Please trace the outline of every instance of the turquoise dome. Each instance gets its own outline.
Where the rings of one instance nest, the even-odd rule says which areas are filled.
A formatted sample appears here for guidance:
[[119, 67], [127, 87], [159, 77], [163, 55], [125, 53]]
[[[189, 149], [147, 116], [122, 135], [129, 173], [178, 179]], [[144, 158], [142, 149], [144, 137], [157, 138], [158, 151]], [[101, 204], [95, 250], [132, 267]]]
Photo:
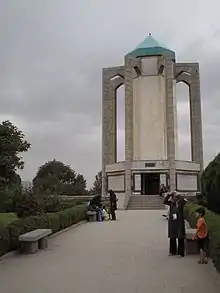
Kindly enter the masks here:
[[175, 60], [175, 52], [171, 50], [165, 46], [156, 41], [151, 35], [150, 33], [149, 36], [142, 42], [131, 52], [129, 54], [133, 55], [134, 57], [149, 56], [161, 55], [166, 56], [170, 56], [174, 58]]

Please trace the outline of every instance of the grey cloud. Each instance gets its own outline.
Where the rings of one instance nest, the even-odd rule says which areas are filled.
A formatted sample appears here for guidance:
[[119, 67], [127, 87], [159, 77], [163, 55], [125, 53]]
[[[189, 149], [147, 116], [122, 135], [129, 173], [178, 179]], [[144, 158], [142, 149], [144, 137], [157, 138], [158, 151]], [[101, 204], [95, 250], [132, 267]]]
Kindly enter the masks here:
[[[217, 133], [217, 129], [220, 122], [218, 113], [219, 103], [219, 91], [218, 78], [220, 74], [218, 53], [220, 46], [218, 36], [220, 29], [218, 21], [218, 9], [219, 4], [217, 0], [210, 0], [207, 5], [203, 5], [197, 0], [193, 1], [187, 0], [177, 6], [175, 0], [162, 1], [158, 0], [154, 1], [137, 0], [137, 2], [96, 0], [91, 1], [79, 0], [74, 1], [68, 0], [37, 0], [0, 0], [0, 118], [10, 117], [24, 130], [32, 144], [32, 149], [24, 156], [26, 163], [22, 176], [26, 179], [30, 179], [34, 176], [38, 166], [46, 160], [55, 158], [60, 159], [71, 165], [79, 172], [83, 172], [91, 185], [95, 174], [101, 167], [101, 68], [123, 64], [124, 54], [130, 51], [151, 32], [160, 41], [176, 51], [178, 60], [185, 61], [200, 61], [201, 79], [201, 88], [203, 100], [204, 137], [205, 155], [206, 162], [218, 152], [219, 139]], [[183, 104], [179, 119], [182, 140], [181, 153], [185, 155], [188, 130], [185, 112], [185, 91], [180, 91], [178, 99]], [[120, 154], [123, 154], [122, 145], [124, 115], [120, 114]], [[178, 17], [181, 10], [182, 20]]]

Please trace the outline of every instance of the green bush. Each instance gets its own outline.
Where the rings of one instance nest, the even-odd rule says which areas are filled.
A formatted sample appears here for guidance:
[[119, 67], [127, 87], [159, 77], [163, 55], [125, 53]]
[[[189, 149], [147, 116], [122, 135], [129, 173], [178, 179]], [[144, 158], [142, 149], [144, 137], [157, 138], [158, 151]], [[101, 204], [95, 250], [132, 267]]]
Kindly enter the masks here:
[[[206, 208], [206, 212], [205, 219], [207, 223], [209, 229], [210, 235], [210, 255], [217, 270], [220, 272], [220, 215], [214, 213], [207, 209]], [[196, 214], [195, 212], [198, 207], [200, 207], [199, 205], [188, 203], [190, 204], [186, 204], [185, 209], [185, 216], [193, 228], [197, 227], [196, 226]]]
[[[19, 218], [23, 218], [25, 217], [39, 215], [43, 213], [48, 213], [57, 212], [61, 210], [62, 210], [62, 201], [60, 197], [58, 196], [42, 195], [38, 195], [33, 193], [32, 190], [25, 190], [20, 197], [16, 199], [15, 210], [16, 213]], [[68, 206], [71, 207], [73, 206]]]
[[1, 225], [0, 228], [0, 255], [2, 255], [6, 253], [9, 249], [10, 245], [10, 238], [9, 231], [6, 226]]
[[80, 204], [84, 204], [88, 202], [88, 200], [78, 199], [62, 199], [61, 202], [61, 209], [64, 210], [75, 206]]
[[66, 228], [79, 222], [85, 220], [86, 214], [85, 216], [86, 207], [85, 203], [65, 210], [54, 213], [45, 213], [40, 215], [27, 217], [19, 219], [4, 227], [0, 227], [0, 256], [7, 252], [11, 250], [17, 249], [19, 246], [19, 239], [18, 241], [20, 235], [33, 230], [43, 228], [48, 228], [52, 229], [53, 234], [54, 233]]
[[18, 219], [18, 217], [13, 213], [0, 213], [0, 225], [4, 226], [7, 225], [12, 222]]
[[43, 211], [38, 198], [33, 194], [31, 190], [27, 190], [21, 194], [21, 196], [16, 199], [15, 205], [15, 209], [16, 215], [20, 218], [28, 217], [31, 216], [40, 215]]
[[207, 203], [207, 207], [212, 211], [218, 213], [220, 213], [220, 152], [214, 159], [214, 160], [210, 162], [204, 171], [201, 178], [202, 192], [205, 198]]
[[62, 208], [62, 204], [61, 200], [59, 196], [53, 196], [46, 195], [42, 196], [39, 196], [39, 202], [42, 209], [45, 213], [57, 212], [61, 210]]
[[19, 236], [20, 235], [31, 231], [35, 229], [47, 228], [49, 222], [46, 214], [42, 214], [42, 215], [37, 216], [33, 216], [22, 218], [24, 219], [19, 219], [8, 225], [7, 227], [9, 231], [10, 239], [10, 250], [18, 248], [19, 244], [18, 240]]

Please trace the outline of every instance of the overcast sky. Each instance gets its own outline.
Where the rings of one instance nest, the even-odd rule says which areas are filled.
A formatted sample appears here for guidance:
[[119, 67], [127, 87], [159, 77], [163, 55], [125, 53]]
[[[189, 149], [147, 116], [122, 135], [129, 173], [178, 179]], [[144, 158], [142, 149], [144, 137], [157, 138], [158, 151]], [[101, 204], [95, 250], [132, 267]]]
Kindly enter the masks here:
[[[178, 61], [200, 61], [203, 116], [204, 150], [205, 164], [220, 151], [219, 125], [220, 121], [220, 40], [219, 1], [215, 0], [204, 1], [194, 0], [177, 1], [173, 0], [138, 0], [134, 1], [118, 0], [0, 0], [0, 121], [8, 119], [15, 123], [26, 135], [27, 140], [32, 144], [31, 150], [24, 156], [25, 162], [25, 168], [22, 174], [23, 180], [31, 180], [34, 176], [38, 167], [46, 161], [55, 158], [69, 164], [78, 172], [84, 174], [90, 186], [95, 175], [101, 168], [101, 71], [103, 67], [121, 65], [125, 54], [135, 48], [151, 32], [154, 38], [176, 51]], [[187, 109], [187, 89], [182, 85], [178, 85], [178, 103], [180, 146], [180, 158], [185, 159], [189, 158], [189, 127]], [[120, 157], [123, 152], [123, 126], [120, 122], [121, 133], [120, 146]]]

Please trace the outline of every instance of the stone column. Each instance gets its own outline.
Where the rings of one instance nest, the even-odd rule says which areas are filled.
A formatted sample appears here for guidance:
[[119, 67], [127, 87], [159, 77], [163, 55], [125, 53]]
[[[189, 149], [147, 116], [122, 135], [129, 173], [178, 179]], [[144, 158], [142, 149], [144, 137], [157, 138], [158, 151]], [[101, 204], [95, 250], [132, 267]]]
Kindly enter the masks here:
[[192, 161], [199, 163], [201, 167], [201, 172], [203, 169], [203, 146], [202, 125], [201, 105], [200, 88], [200, 87], [199, 64], [195, 64], [192, 69], [191, 78], [191, 82], [189, 90], [190, 94], [190, 109], [191, 131], [191, 145]]
[[174, 115], [175, 113], [174, 108], [173, 87], [173, 62], [172, 58], [166, 57], [165, 60], [165, 83], [166, 105], [166, 113], [167, 135], [167, 157], [169, 164], [169, 183], [171, 190], [175, 190], [176, 188], [175, 164], [175, 120]]
[[116, 141], [116, 112], [115, 114], [116, 108], [115, 91], [111, 84], [111, 76], [110, 74], [112, 70], [111, 68], [109, 69], [103, 69], [103, 87], [102, 110], [102, 195], [107, 195], [107, 182], [105, 170], [105, 165], [112, 164], [116, 162], [116, 154], [117, 150]]
[[125, 68], [124, 72], [125, 74], [124, 78], [125, 92], [125, 159], [126, 163], [125, 178], [125, 191], [126, 199], [128, 200], [132, 193], [131, 187], [132, 183], [132, 180], [131, 175], [132, 177], [131, 168], [131, 163], [133, 159], [133, 80], [132, 76], [133, 70], [133, 58], [128, 55], [126, 56], [125, 57]]

